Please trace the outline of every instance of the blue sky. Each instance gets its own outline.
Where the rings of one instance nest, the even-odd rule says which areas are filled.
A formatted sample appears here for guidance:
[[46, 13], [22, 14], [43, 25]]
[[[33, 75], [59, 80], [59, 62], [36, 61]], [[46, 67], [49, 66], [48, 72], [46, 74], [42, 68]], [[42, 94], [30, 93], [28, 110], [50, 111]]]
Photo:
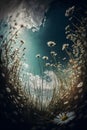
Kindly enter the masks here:
[[[17, 22], [24, 22], [31, 25], [31, 22], [34, 26], [37, 25], [38, 31], [34, 32], [33, 32], [31, 28], [25, 29], [22, 34], [20, 38], [21, 38], [25, 41], [25, 45], [27, 49], [26, 50], [26, 55], [27, 61], [26, 61], [29, 65], [29, 69], [35, 73], [39, 73], [38, 61], [37, 60], [35, 56], [39, 53], [43, 56], [45, 55], [50, 56], [49, 54], [50, 52], [50, 48], [47, 47], [47, 43], [48, 41], [52, 41], [56, 42], [57, 45], [53, 48], [53, 51], [56, 51], [58, 55], [58, 60], [63, 62], [62, 59], [62, 58], [66, 56], [66, 53], [61, 50], [63, 44], [69, 42], [66, 39], [65, 32], [65, 28], [67, 24], [68, 26], [68, 18], [65, 17], [65, 12], [68, 7], [73, 6], [73, 3], [71, 2], [61, 2], [57, 1], [53, 3], [52, 3], [50, 7], [47, 12], [46, 14], [45, 12], [46, 6], [48, 4], [45, 4], [41, 3], [39, 10], [37, 10], [38, 6], [39, 3], [37, 1], [37, 5], [31, 2], [31, 4], [33, 8], [29, 8], [31, 9], [29, 10], [31, 15], [28, 16], [30, 17], [24, 17], [27, 16], [27, 12], [26, 15], [24, 14], [26, 10], [25, 9], [23, 5], [23, 3], [21, 3], [20, 7], [16, 9], [16, 13], [14, 13], [14, 17], [16, 17], [21, 10], [22, 12], [22, 14], [21, 14], [23, 17], [16, 18]], [[40, 25], [40, 24], [45, 17], [46, 22], [45, 20], [44, 26]], [[76, 2], [74, 1], [73, 1], [74, 3]], [[64, 63], [63, 63], [64, 65], [66, 64]], [[21, 18], [20, 20], [18, 19]], [[30, 20], [32, 21], [27, 21]], [[39, 25], [39, 29], [38, 27]], [[44, 14], [45, 13], [45, 16]]]
[[31, 29], [27, 30], [25, 30], [24, 34], [23, 34], [27, 48], [26, 52], [27, 62], [28, 63], [31, 70], [32, 71], [33, 69], [35, 73], [38, 73], [39, 69], [38, 64], [38, 62], [35, 56], [39, 53], [43, 56], [45, 55], [50, 56], [49, 53], [50, 53], [50, 49], [47, 45], [48, 40], [49, 41], [53, 41], [57, 43], [57, 45], [52, 49], [58, 53], [58, 57], [62, 57], [58, 60], [61, 61], [61, 60], [65, 55], [65, 53], [61, 51], [62, 47], [62, 43], [63, 44], [67, 42], [65, 35], [65, 28], [68, 23], [68, 19], [65, 16], [65, 12], [67, 8], [67, 6], [61, 6], [61, 7], [58, 5], [53, 5], [48, 11], [46, 15], [46, 21], [43, 27], [42, 25], [39, 30], [35, 32], [31, 32], [33, 31]]

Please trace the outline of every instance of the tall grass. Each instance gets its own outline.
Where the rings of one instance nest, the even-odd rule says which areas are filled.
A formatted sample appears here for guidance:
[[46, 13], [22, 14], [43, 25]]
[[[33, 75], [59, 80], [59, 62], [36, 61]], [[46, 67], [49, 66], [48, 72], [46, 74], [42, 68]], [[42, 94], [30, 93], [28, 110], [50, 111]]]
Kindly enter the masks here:
[[[49, 57], [45, 56], [42, 57], [39, 55], [36, 56], [39, 64], [40, 70], [41, 75], [40, 80], [37, 81], [37, 79], [35, 75], [32, 83], [33, 85], [33, 94], [31, 94], [31, 89], [29, 75], [26, 75], [26, 76], [28, 80], [23, 84], [24, 74], [23, 75], [20, 81], [20, 76], [23, 71], [22, 64], [24, 61], [25, 52], [26, 48], [24, 46], [24, 41], [19, 38], [18, 37], [19, 33], [24, 27], [24, 25], [20, 25], [17, 29], [16, 27], [16, 23], [14, 26], [9, 25], [11, 26], [6, 25], [8, 29], [7, 30], [6, 35], [1, 33], [0, 38], [0, 43], [1, 41], [0, 48], [0, 67], [2, 74], [6, 80], [7, 84], [11, 84], [12, 87], [11, 89], [9, 85], [7, 90], [10, 92], [13, 88], [19, 95], [19, 96], [23, 97], [25, 103], [25, 99], [29, 107], [37, 109], [42, 111], [47, 109], [48, 111], [59, 110], [67, 110], [73, 108], [72, 104], [73, 100], [74, 100], [78, 101], [78, 97], [80, 98], [82, 97], [82, 93], [85, 91], [86, 87], [85, 87], [87, 82], [86, 79], [86, 72], [87, 62], [86, 58], [87, 56], [86, 52], [87, 46], [87, 27], [86, 22], [87, 24], [87, 18], [85, 14], [86, 12], [84, 13], [84, 17], [80, 17], [82, 18], [80, 20], [74, 13], [74, 7], [66, 11], [66, 16], [68, 16], [70, 21], [70, 25], [69, 25], [65, 28], [66, 38], [67, 39], [72, 41], [72, 45], [69, 45], [69, 43], [65, 43], [61, 49], [61, 51], [65, 51], [67, 54], [69, 58], [66, 66], [64, 68], [64, 66], [59, 60], [58, 62], [57, 52], [53, 51], [53, 47], [57, 44], [53, 41], [48, 41], [47, 45], [50, 47], [50, 54], [52, 58], [53, 63], [51, 63], [51, 61], [48, 62]], [[50, 100], [48, 94], [45, 101], [44, 99], [44, 83], [47, 88], [46, 79], [44, 79], [44, 75], [47, 70], [49, 75], [51, 71], [57, 76], [52, 79], [55, 82], [50, 87], [54, 88], [52, 90], [52, 96]], [[68, 58], [65, 58], [61, 60], [65, 60]], [[0, 28], [5, 28], [5, 26], [4, 26]], [[70, 12], [68, 11], [72, 11], [72, 13]]]

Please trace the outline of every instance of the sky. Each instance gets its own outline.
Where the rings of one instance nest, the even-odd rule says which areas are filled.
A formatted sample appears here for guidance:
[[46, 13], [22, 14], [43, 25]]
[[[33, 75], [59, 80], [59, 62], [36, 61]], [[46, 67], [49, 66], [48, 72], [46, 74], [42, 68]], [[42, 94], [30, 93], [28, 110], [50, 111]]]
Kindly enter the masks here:
[[[58, 60], [63, 62], [62, 59], [63, 58], [66, 56], [66, 53], [61, 51], [62, 47], [63, 44], [68, 42], [66, 39], [65, 32], [65, 28], [68, 24], [68, 18], [65, 17], [65, 12], [68, 7], [75, 5], [80, 4], [82, 4], [82, 2], [78, 0], [77, 1], [73, 0], [69, 1], [69, 0], [47, 0], [42, 1], [40, 0], [2, 0], [4, 1], [0, 1], [0, 19], [5, 18], [7, 17], [7, 21], [9, 24], [9, 19], [7, 16], [11, 16], [12, 14], [12, 19], [10, 19], [12, 25], [15, 18], [18, 24], [18, 25], [23, 24], [27, 27], [26, 28], [25, 30], [21, 35], [21, 39], [22, 37], [25, 42], [25, 45], [27, 49], [26, 52], [27, 64], [29, 64], [30, 70], [37, 74], [39, 71], [38, 62], [35, 56], [39, 53], [43, 56], [46, 55], [50, 57], [49, 52], [50, 54], [50, 48], [47, 47], [47, 43], [48, 41], [52, 41], [56, 42], [57, 45], [53, 48], [58, 54]], [[83, 0], [84, 3], [85, 0]], [[63, 64], [65, 64], [64, 62]]]
[[[38, 80], [37, 86], [40, 85], [42, 80], [40, 76], [39, 76], [39, 80], [36, 76], [35, 78], [35, 75], [42, 75], [40, 73], [40, 69], [38, 61], [36, 57], [37, 54], [41, 54], [41, 56], [46, 56], [50, 57], [50, 49], [47, 45], [48, 40], [49, 41], [53, 41], [57, 44], [56, 45], [53, 49], [53, 51], [56, 51], [58, 55], [58, 61], [64, 62], [61, 60], [66, 56], [66, 52], [62, 52], [62, 45], [67, 42], [65, 34], [65, 28], [68, 23], [68, 18], [65, 17], [65, 12], [67, 8], [74, 5], [72, 4], [76, 4], [78, 3], [74, 1], [76, 0], [70, 0], [72, 1], [66, 0], [43, 0], [44, 1], [38, 0], [2, 0], [4, 1], [0, 1], [0, 19], [5, 18], [7, 17], [6, 21], [9, 22], [9, 18], [8, 17], [11, 16], [12, 14], [12, 17], [10, 21], [12, 25], [15, 18], [18, 24], [18, 25], [23, 24], [27, 27], [26, 28], [21, 34], [20, 37], [25, 41], [26, 53], [26, 63], [24, 63], [24, 66], [26, 70], [26, 72], [30, 71], [30, 74], [28, 73], [26, 74], [30, 75], [31, 74], [30, 79], [30, 83], [32, 87], [32, 83], [35, 82]], [[55, 82], [51, 82], [45, 80], [44, 83], [44, 90], [45, 88], [46, 84], [48, 88], [46, 88], [47, 90], [51, 84]], [[53, 80], [54, 73], [52, 73], [51, 78]], [[65, 65], [65, 61], [63, 64]], [[52, 88], [51, 86], [51, 88], [50, 91]]]
[[[47, 42], [51, 40], [59, 43], [58, 49], [57, 51], [61, 49], [61, 43], [63, 44], [64, 41], [61, 41], [61, 36], [63, 37], [62, 39], [65, 39], [64, 33], [65, 23], [65, 19], [64, 15], [65, 11], [65, 6], [60, 2], [61, 1], [57, 2], [57, 6], [55, 8], [55, 3], [54, 0], [43, 0], [45, 1], [37, 0], [9, 0], [5, 0], [0, 2], [0, 19], [8, 17], [12, 15], [12, 17], [9, 22], [9, 18], [7, 18], [7, 21], [8, 23], [13, 24], [13, 22], [16, 18], [18, 25], [23, 24], [26, 26], [26, 29], [24, 33], [23, 32], [21, 36], [25, 41], [25, 45], [28, 49], [26, 51], [27, 63], [33, 68], [29, 68], [36, 73], [40, 72], [39, 71], [37, 68], [38, 68], [38, 64], [36, 58], [35, 59], [36, 54], [41, 53], [42, 57], [44, 55], [49, 55], [49, 49], [47, 46]], [[35, 72], [36, 70], [38, 71], [36, 72]], [[53, 1], [54, 3], [52, 3]], [[56, 17], [56, 21], [55, 19]]]
[[28, 58], [28, 63], [33, 67], [34, 71], [37, 70], [38, 70], [38, 62], [37, 64], [38, 60], [37, 61], [36, 56], [37, 54], [41, 54], [41, 56], [49, 56], [51, 61], [50, 52], [51, 50], [50, 49], [47, 45], [48, 40], [49, 41], [53, 41], [56, 42], [57, 45], [53, 48], [53, 51], [56, 51], [58, 53], [59, 61], [61, 61], [61, 60], [65, 55], [66, 54], [62, 52], [62, 46], [66, 41], [67, 43], [65, 36], [65, 28], [68, 23], [68, 21], [65, 17], [65, 11], [67, 7], [59, 7], [59, 5], [55, 7], [55, 10], [54, 7], [55, 5], [51, 7], [48, 11], [46, 15], [46, 23], [45, 21], [44, 26], [41, 26], [39, 30], [35, 32], [31, 32], [33, 31], [31, 29], [26, 32], [24, 36], [27, 40], [26, 45], [29, 49], [28, 51], [27, 49], [26, 55]]

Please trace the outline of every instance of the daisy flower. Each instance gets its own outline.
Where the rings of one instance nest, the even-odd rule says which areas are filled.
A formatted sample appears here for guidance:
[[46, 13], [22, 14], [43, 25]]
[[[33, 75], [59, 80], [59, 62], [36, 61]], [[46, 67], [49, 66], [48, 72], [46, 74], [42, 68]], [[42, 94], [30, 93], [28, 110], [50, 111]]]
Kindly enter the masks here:
[[38, 54], [37, 53], [36, 58], [40, 58], [41, 56], [42, 55]]
[[50, 66], [50, 63], [46, 63], [46, 66]]
[[53, 51], [51, 51], [50, 54], [55, 57], [56, 55], [57, 57], [57, 53]]
[[44, 60], [48, 60], [48, 57], [47, 56], [43, 56], [42, 59]]
[[75, 118], [75, 113], [73, 112], [68, 112], [66, 113], [62, 113], [55, 117], [53, 121], [55, 124], [59, 125], [60, 124], [61, 125], [66, 124]]
[[52, 47], [56, 45], [56, 43], [52, 41], [48, 41], [50, 42], [47, 42], [47, 45], [50, 47]]
[[62, 50], [66, 50], [64, 49], [68, 48], [69, 44], [63, 44], [62, 49]]

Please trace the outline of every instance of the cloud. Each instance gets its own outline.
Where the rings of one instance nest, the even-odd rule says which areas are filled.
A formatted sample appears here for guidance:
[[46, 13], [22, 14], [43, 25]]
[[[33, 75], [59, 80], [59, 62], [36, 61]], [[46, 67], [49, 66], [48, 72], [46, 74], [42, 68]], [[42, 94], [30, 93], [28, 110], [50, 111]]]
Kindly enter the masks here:
[[29, 75], [29, 83], [32, 85], [29, 85], [33, 87], [31, 88], [40, 88], [38, 89], [42, 88], [42, 84], [43, 86], [43, 90], [50, 89], [48, 90], [52, 90], [56, 84], [57, 86], [58, 84], [58, 82], [56, 74], [52, 71], [46, 71], [45, 73], [44, 71], [44, 76], [42, 81], [42, 77], [38, 75], [34, 75], [31, 73], [29, 73], [28, 77]]
[[0, 18], [6, 17], [9, 16], [13, 15], [12, 16], [9, 21], [8, 19], [9, 23], [10, 21], [13, 22], [16, 18], [17, 23], [20, 24], [25, 24], [28, 28], [32, 28], [35, 27], [34, 30], [33, 28], [34, 32], [36, 27], [36, 29], [37, 31], [42, 23], [43, 25], [43, 21], [46, 21], [44, 20], [45, 18], [45, 13], [48, 9], [49, 8], [49, 4], [54, 0], [43, 0], [45, 1], [37, 0], [13, 0], [15, 1], [11, 0], [4, 0], [0, 2]]
[[[27, 93], [30, 92], [32, 96], [36, 97], [40, 97], [40, 99], [43, 93], [43, 99], [45, 102], [47, 98], [49, 101], [50, 101], [52, 97], [53, 93], [54, 86], [55, 88], [58, 84], [59, 86], [58, 80], [56, 74], [52, 71], [45, 71], [44, 74], [43, 80], [42, 77], [38, 75], [34, 75], [34, 74], [27, 72], [26, 74], [28, 75], [25, 77], [23, 77], [23, 85], [25, 84], [24, 82], [26, 82], [26, 90]], [[43, 92], [42, 90], [43, 87]]]

